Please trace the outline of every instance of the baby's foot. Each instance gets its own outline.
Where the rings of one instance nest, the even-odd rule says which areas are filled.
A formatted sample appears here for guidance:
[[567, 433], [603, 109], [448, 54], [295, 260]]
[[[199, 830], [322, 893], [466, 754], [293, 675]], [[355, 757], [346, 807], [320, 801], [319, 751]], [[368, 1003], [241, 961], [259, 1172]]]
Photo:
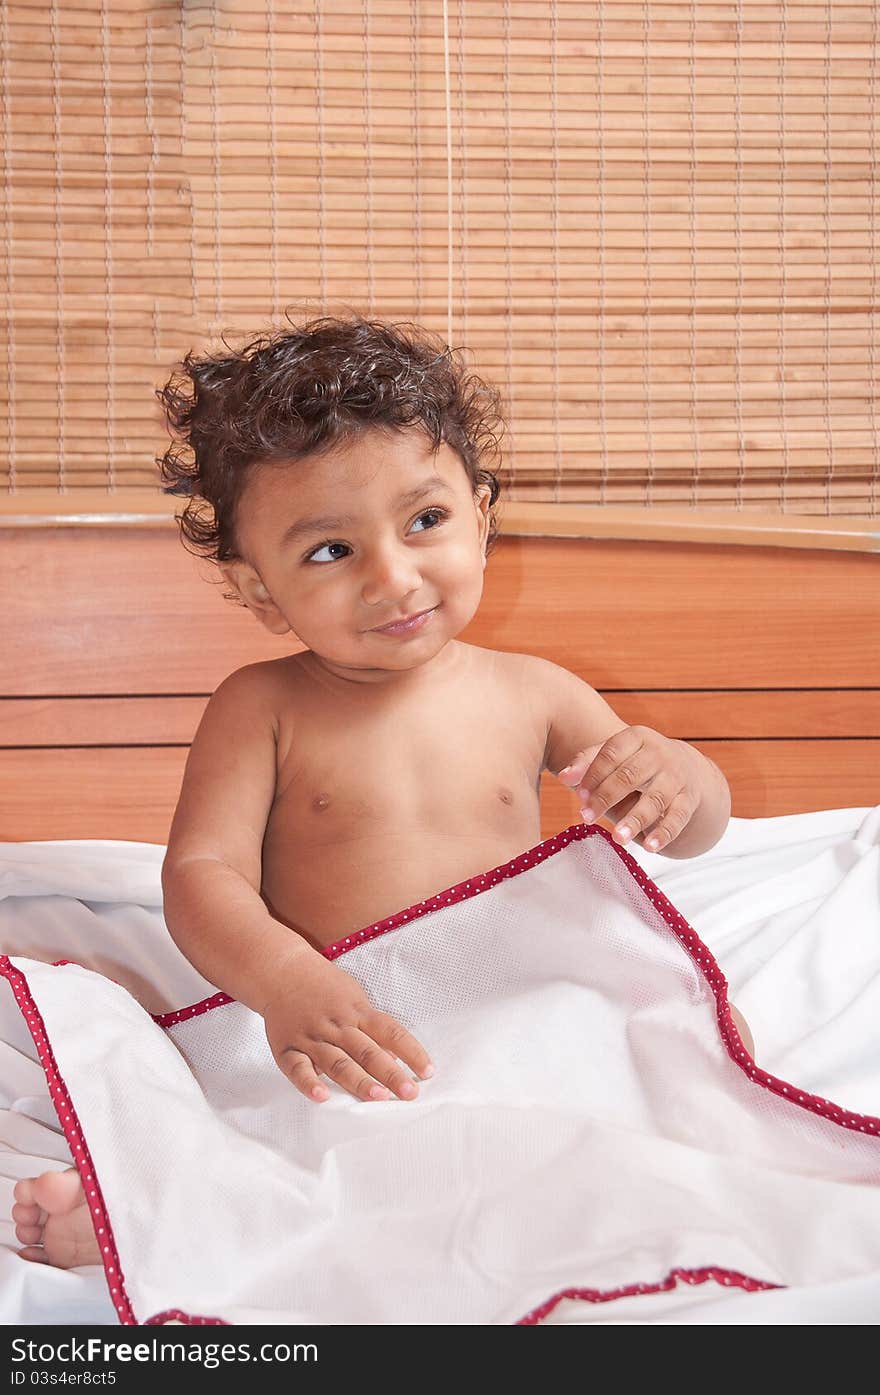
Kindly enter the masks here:
[[74, 1168], [61, 1172], [46, 1172], [37, 1177], [19, 1181], [14, 1188], [15, 1204], [11, 1215], [16, 1224], [16, 1236], [26, 1247], [18, 1252], [23, 1259], [48, 1264], [65, 1269], [102, 1262], [92, 1222], [78, 1174]]

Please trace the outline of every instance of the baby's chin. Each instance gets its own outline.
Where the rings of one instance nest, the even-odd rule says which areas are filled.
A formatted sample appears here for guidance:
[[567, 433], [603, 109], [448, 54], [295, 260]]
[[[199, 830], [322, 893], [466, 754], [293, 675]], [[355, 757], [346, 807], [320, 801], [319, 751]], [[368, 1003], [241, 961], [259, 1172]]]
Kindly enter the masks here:
[[442, 637], [413, 634], [406, 637], [368, 634], [363, 635], [361, 643], [332, 646], [318, 644], [309, 646], [315, 660], [327, 669], [352, 678], [420, 670], [436, 665], [440, 667], [452, 661], [459, 646], [454, 644], [455, 637], [444, 633]]
[[448, 650], [448, 644], [442, 647], [439, 653], [434, 650], [417, 653], [413, 650], [406, 654], [399, 653], [389, 646], [390, 653], [376, 652], [369, 646], [355, 651], [338, 649], [331, 653], [309, 646], [313, 663], [325, 671], [344, 679], [367, 681], [398, 673], [421, 670], [435, 659], [442, 658], [444, 651]]

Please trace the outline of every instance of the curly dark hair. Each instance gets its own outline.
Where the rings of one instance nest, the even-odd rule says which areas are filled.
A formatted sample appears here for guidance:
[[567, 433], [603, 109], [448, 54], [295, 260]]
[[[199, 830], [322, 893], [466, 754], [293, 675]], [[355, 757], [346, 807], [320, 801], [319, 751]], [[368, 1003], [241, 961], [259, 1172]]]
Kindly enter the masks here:
[[253, 465], [312, 457], [371, 428], [396, 430], [417, 424], [429, 438], [435, 451], [444, 441], [460, 456], [474, 490], [486, 482], [491, 488], [487, 554], [496, 540], [499, 525], [492, 509], [501, 493], [497, 476], [484, 462], [500, 452], [498, 429], [503, 427], [500, 392], [468, 371], [461, 349], [454, 351], [420, 326], [365, 319], [355, 313], [343, 319], [327, 316], [257, 336], [240, 349], [196, 355], [190, 351], [164, 387], [156, 391], [175, 442], [157, 462], [167, 493], [190, 496], [177, 518], [184, 547], [216, 563], [236, 559], [235, 510]]

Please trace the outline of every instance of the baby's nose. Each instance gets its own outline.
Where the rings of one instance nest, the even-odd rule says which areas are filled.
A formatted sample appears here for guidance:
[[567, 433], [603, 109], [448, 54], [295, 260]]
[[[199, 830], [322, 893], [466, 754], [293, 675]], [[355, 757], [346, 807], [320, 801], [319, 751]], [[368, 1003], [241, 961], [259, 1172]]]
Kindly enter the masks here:
[[411, 556], [390, 554], [369, 564], [363, 586], [363, 597], [367, 604], [397, 604], [418, 589], [421, 584], [421, 575]]

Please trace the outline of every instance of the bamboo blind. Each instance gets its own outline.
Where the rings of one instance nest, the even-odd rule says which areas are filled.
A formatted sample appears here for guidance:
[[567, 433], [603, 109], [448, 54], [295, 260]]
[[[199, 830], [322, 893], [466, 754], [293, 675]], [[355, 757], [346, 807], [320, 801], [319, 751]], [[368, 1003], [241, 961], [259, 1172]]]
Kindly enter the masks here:
[[1, 193], [6, 395], [0, 427], [3, 490], [98, 496], [157, 485], [153, 458], [166, 444], [152, 393], [186, 349], [281, 323], [285, 306], [307, 315], [345, 310], [420, 322], [471, 352], [474, 368], [503, 387], [507, 413], [503, 477], [514, 500], [876, 517], [880, 495], [877, 387], [877, 132], [879, 12], [877, 2], [573, 3], [569, 0], [303, 0], [8, 0], [0, 12], [3, 161]]

